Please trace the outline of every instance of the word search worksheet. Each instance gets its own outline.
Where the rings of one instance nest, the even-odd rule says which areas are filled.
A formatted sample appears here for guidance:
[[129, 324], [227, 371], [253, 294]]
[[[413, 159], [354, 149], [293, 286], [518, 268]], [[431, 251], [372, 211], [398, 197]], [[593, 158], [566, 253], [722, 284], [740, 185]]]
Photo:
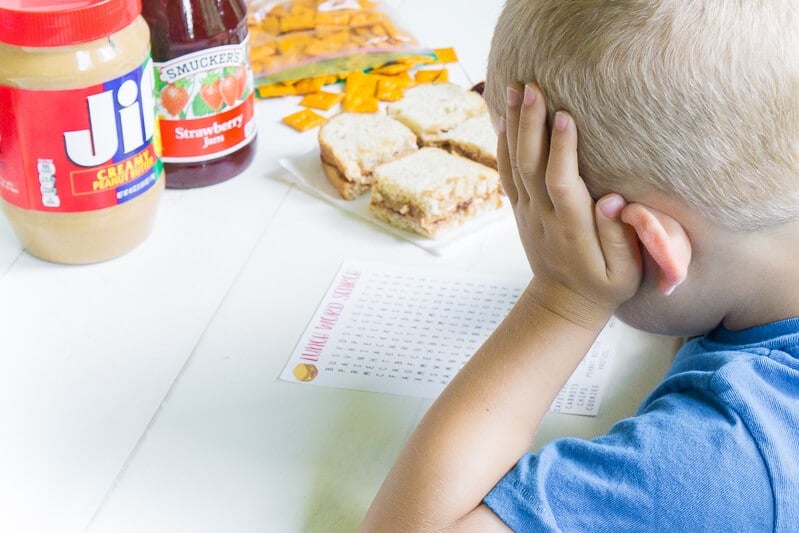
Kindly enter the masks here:
[[[508, 313], [527, 285], [527, 280], [511, 279], [479, 273], [346, 261], [339, 270], [279, 377], [284, 380], [304, 384], [431, 398], [437, 396]], [[595, 416], [598, 411], [617, 336], [614, 318], [604, 329], [549, 409], [561, 413]]]

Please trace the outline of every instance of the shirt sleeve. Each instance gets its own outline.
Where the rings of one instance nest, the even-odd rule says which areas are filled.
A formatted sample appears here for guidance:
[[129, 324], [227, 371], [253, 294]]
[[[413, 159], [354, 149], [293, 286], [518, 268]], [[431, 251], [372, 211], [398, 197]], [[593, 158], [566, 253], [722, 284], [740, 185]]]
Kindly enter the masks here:
[[772, 531], [774, 521], [774, 498], [765, 464], [756, 444], [740, 418], [712, 393], [701, 390], [669, 394], [655, 400], [636, 416], [619, 422], [605, 435], [589, 441], [571, 438], [560, 439], [543, 447], [539, 454], [527, 454], [489, 493], [483, 501], [510, 527], [517, 532], [532, 531]]

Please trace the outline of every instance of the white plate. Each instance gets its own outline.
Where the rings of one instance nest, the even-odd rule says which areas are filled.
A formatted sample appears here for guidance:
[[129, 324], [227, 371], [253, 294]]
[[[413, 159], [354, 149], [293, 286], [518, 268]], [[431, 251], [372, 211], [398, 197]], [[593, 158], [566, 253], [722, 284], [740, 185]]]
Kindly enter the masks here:
[[390, 225], [374, 217], [369, 211], [370, 195], [367, 193], [354, 200], [346, 200], [341, 197], [326, 177], [321, 165], [319, 149], [315, 149], [293, 158], [281, 158], [279, 164], [289, 172], [282, 177], [302, 190], [389, 232], [406, 240], [432, 253], [438, 253], [448, 244], [480, 231], [488, 224], [510, 215], [512, 211], [504, 196], [502, 208], [476, 216], [457, 228], [443, 232], [435, 238], [428, 238]]

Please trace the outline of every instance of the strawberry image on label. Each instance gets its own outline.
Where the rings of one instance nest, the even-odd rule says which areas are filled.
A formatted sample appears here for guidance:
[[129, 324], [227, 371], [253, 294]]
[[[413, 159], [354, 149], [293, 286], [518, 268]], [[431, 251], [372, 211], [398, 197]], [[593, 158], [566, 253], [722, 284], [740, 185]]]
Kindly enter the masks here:
[[237, 79], [232, 74], [219, 81], [219, 92], [225, 105], [229, 107], [234, 105], [238, 98], [239, 94], [239, 88]]
[[170, 84], [161, 90], [160, 97], [162, 105], [170, 115], [177, 116], [183, 111], [189, 101], [189, 93], [185, 88], [177, 84]]
[[201, 86], [199, 94], [202, 99], [209, 108], [214, 111], [217, 111], [221, 109], [223, 101], [219, 89], [219, 81], [217, 77], [210, 77], [205, 79]]
[[248, 89], [248, 79], [247, 70], [244, 66], [239, 66], [232, 75], [236, 80], [238, 89], [237, 90], [237, 99], [243, 98], [246, 94]]

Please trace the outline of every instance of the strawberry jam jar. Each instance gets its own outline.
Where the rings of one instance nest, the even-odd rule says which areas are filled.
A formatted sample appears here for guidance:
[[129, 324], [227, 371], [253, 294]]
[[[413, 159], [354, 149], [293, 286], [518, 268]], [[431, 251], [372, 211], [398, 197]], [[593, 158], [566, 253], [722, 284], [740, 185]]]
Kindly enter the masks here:
[[143, 0], [142, 14], [150, 27], [153, 59], [155, 63], [156, 114], [159, 126], [162, 159], [168, 188], [194, 188], [218, 183], [238, 175], [251, 163], [255, 152], [256, 123], [254, 113], [253, 73], [250, 66], [248, 31], [246, 23], [247, 9], [245, 0]]

